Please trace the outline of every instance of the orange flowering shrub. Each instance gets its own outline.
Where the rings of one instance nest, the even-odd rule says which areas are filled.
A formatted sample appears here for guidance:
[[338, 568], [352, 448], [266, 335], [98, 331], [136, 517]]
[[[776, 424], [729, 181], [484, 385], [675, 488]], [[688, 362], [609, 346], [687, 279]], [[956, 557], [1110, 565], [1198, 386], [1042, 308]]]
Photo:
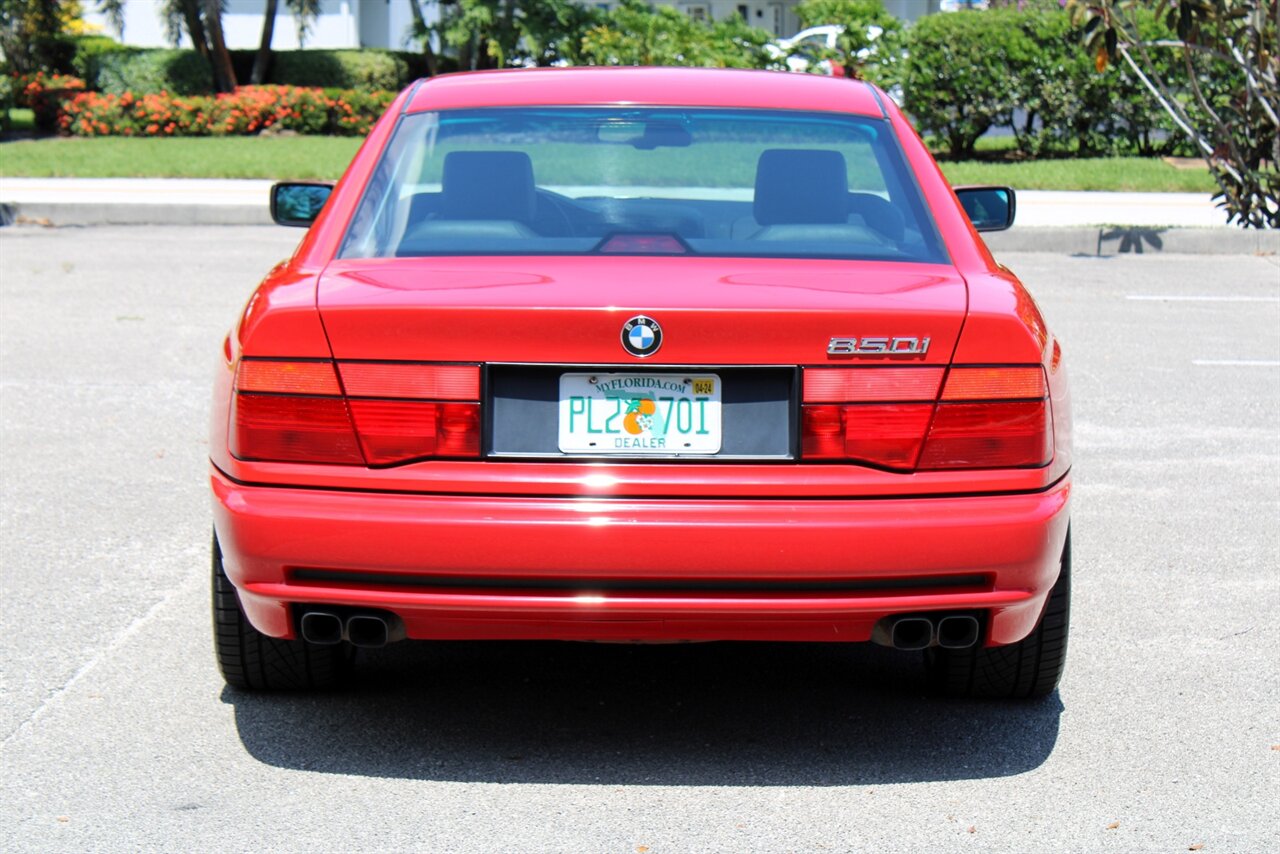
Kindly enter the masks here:
[[43, 72], [37, 72], [32, 74], [22, 75], [15, 75], [15, 101], [18, 106], [26, 106], [32, 108], [36, 127], [49, 132], [58, 126], [60, 107], [64, 100], [87, 88], [84, 80], [70, 75], [50, 74]]
[[81, 136], [194, 136], [253, 135], [273, 127], [305, 134], [365, 135], [396, 95], [391, 92], [366, 93], [353, 90], [326, 90], [301, 87], [265, 86], [238, 88], [233, 94], [182, 97], [163, 93], [149, 95], [81, 93], [63, 102], [58, 127], [66, 134]]

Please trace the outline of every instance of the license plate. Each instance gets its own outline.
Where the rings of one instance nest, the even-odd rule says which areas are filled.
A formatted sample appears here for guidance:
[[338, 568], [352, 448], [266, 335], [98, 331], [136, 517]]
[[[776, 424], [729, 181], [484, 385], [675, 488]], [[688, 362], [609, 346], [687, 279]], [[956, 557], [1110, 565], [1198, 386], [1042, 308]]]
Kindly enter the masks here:
[[569, 373], [561, 375], [559, 389], [559, 448], [563, 453], [617, 455], [705, 455], [718, 453], [722, 444], [721, 381], [715, 374], [677, 374]]

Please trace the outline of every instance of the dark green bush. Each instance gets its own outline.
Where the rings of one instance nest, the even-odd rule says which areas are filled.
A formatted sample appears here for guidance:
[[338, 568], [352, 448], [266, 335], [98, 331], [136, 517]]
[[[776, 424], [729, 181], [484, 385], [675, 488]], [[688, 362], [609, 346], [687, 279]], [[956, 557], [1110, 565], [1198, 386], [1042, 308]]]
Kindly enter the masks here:
[[268, 82], [281, 85], [393, 91], [401, 89], [414, 79], [409, 64], [400, 53], [386, 50], [365, 49], [361, 50], [314, 50], [280, 51], [274, 53]]
[[[1031, 155], [1169, 154], [1186, 148], [1163, 111], [1127, 66], [1118, 63], [1099, 74], [1092, 56], [1080, 48], [1081, 33], [1070, 25], [1070, 15], [1055, 7], [1021, 10], [1011, 7], [976, 13], [929, 15], [908, 29], [905, 39], [907, 57], [900, 65], [905, 107], [923, 133], [944, 141], [953, 160], [973, 156], [976, 139], [991, 128], [1012, 128], [1021, 153]], [[1153, 40], [1172, 37], [1152, 15], [1147, 15], [1144, 37]], [[1166, 50], [1160, 61], [1173, 62], [1173, 52]]]
[[[1026, 111], [1023, 119], [1014, 129], [1021, 150], [1032, 155], [1051, 153], [1165, 155], [1180, 147], [1181, 139], [1163, 111], [1127, 65], [1117, 63], [1098, 73], [1092, 56], [1080, 48], [1081, 33], [1070, 25], [1069, 16], [1059, 10], [1029, 12], [1023, 15], [1020, 26], [1037, 47], [1037, 61], [1020, 71], [1018, 103]], [[1173, 37], [1153, 16], [1144, 16], [1145, 37], [1152, 40]], [[1164, 62], [1175, 61], [1171, 51], [1158, 54]]]
[[74, 53], [71, 59], [71, 66], [74, 74], [86, 81], [90, 88], [96, 88], [100, 61], [102, 57], [117, 54], [131, 55], [138, 53], [141, 49], [126, 46], [107, 36], [92, 35], [74, 38]]
[[1010, 125], [1019, 97], [1018, 81], [1022, 72], [1037, 60], [1038, 48], [1019, 25], [1022, 15], [1012, 8], [973, 13], [936, 14], [923, 17], [910, 28], [905, 39], [907, 58], [903, 65], [904, 108], [913, 116], [920, 132], [944, 139], [954, 160], [972, 156], [977, 139], [993, 127]]
[[158, 49], [101, 53], [95, 57], [96, 78], [89, 82], [102, 92], [113, 94], [167, 92], [177, 95], [195, 95], [212, 93], [214, 85], [212, 72], [207, 62], [193, 50]]
[[[366, 84], [343, 83], [360, 77], [363, 67], [371, 63], [366, 59], [353, 63], [346, 59], [348, 55], [378, 57], [371, 62], [379, 67], [375, 82], [387, 85], [374, 85], [373, 90], [398, 91], [414, 80], [428, 76], [426, 57], [419, 53], [368, 48], [360, 50], [333, 50], [275, 51], [266, 81], [278, 85], [318, 85], [324, 87], [355, 88], [368, 88]], [[256, 55], [256, 49], [230, 50], [234, 70], [240, 85], [248, 85]], [[449, 59], [438, 56], [437, 61], [441, 71], [456, 70], [456, 63], [448, 69]], [[392, 75], [382, 72], [394, 68]], [[330, 81], [326, 75], [333, 75], [335, 80]], [[323, 82], [311, 83], [322, 78]]]

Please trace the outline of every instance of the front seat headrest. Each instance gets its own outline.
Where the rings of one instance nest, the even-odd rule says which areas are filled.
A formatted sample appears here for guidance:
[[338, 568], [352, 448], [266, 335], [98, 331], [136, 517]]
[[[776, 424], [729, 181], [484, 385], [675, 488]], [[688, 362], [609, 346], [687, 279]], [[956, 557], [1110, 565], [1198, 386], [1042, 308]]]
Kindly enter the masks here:
[[533, 222], [536, 206], [536, 193], [531, 160], [524, 152], [455, 151], [447, 153], [443, 166], [441, 218], [459, 220], [509, 220], [527, 224]]
[[771, 149], [761, 153], [757, 168], [753, 212], [755, 220], [762, 226], [785, 224], [826, 224], [846, 222], [848, 217], [848, 183], [845, 158], [840, 152], [829, 150], [805, 150]]

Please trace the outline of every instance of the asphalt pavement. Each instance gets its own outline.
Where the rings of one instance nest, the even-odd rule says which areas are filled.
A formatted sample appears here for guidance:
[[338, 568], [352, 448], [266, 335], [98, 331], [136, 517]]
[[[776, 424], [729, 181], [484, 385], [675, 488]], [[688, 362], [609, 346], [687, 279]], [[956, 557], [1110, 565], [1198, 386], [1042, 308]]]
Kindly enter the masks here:
[[1275, 256], [1000, 254], [1026, 281], [1065, 342], [1076, 411], [1073, 622], [1066, 677], [1056, 695], [1037, 703], [944, 702], [927, 697], [914, 656], [862, 646], [715, 644], [645, 647], [561, 644], [401, 644], [365, 658], [358, 684], [344, 692], [306, 696], [247, 695], [223, 688], [210, 651], [206, 458], [209, 381], [220, 340], [256, 281], [302, 234], [285, 228], [211, 227], [0, 228], [0, 839], [6, 851], [186, 850], [265, 851], [963, 851], [1267, 852], [1280, 840], [1280, 264]]

